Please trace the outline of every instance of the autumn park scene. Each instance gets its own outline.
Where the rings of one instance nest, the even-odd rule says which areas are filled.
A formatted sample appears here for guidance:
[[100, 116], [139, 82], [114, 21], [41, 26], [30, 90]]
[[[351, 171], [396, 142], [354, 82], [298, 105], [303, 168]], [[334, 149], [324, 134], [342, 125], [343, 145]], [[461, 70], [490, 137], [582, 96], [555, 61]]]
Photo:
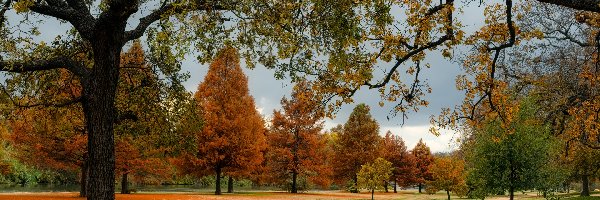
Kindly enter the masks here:
[[600, 0], [143, 0], [0, 0], [0, 200], [258, 200], [328, 200], [351, 199], [423, 200], [446, 199], [535, 199], [600, 200]]

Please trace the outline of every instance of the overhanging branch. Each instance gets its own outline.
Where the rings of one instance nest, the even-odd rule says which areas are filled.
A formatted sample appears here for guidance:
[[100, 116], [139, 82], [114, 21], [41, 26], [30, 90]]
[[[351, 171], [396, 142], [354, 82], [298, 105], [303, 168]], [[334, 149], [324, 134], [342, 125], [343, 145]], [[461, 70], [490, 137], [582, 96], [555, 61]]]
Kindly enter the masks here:
[[151, 24], [159, 20], [167, 14], [172, 13], [179, 13], [185, 10], [226, 10], [225, 6], [212, 3], [212, 1], [199, 1], [194, 5], [190, 5], [184, 6], [182, 5], [174, 6], [181, 3], [180, 1], [176, 1], [168, 4], [163, 4], [160, 8], [155, 10], [146, 16], [141, 18], [139, 24], [133, 29], [125, 32], [124, 38], [124, 42], [125, 42], [140, 38]]
[[600, 0], [538, 0], [536, 1], [567, 7], [578, 10], [583, 11], [588, 11], [593, 12], [600, 13], [600, 8], [599, 3], [600, 5]]
[[61, 57], [59, 58], [44, 60], [20, 61], [0, 61], [0, 71], [12, 72], [21, 73], [37, 71], [42, 71], [58, 69], [66, 69], [77, 75], [81, 77], [87, 77], [88, 71], [85, 67], [74, 61], [70, 59]]

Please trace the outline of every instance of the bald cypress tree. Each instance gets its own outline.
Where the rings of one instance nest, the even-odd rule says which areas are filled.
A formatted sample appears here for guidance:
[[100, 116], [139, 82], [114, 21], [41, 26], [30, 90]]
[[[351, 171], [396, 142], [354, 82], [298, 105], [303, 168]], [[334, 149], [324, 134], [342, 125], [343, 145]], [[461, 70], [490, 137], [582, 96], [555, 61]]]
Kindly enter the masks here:
[[199, 112], [205, 121], [202, 131], [196, 133], [198, 150], [193, 161], [187, 166], [193, 169], [199, 168], [198, 175], [216, 174], [216, 189], [215, 194], [221, 194], [220, 182], [224, 173], [230, 174], [246, 174], [263, 161], [263, 152], [266, 146], [264, 122], [255, 108], [253, 97], [249, 94], [247, 78], [244, 74], [239, 64], [239, 55], [236, 50], [228, 46], [220, 51], [210, 67], [204, 81], [200, 85], [194, 97], [199, 108]]
[[378, 145], [382, 138], [378, 135], [379, 131], [379, 125], [370, 113], [370, 108], [364, 104], [360, 104], [355, 107], [348, 120], [344, 125], [343, 130], [339, 135], [338, 141], [338, 145], [335, 151], [336, 155], [334, 159], [334, 162], [336, 174], [335, 175], [337, 180], [343, 182], [351, 180], [353, 184], [353, 188], [347, 188], [354, 192], [358, 192], [356, 187], [357, 179], [357, 174], [361, 168], [361, 166], [374, 160], [379, 156], [379, 150]]

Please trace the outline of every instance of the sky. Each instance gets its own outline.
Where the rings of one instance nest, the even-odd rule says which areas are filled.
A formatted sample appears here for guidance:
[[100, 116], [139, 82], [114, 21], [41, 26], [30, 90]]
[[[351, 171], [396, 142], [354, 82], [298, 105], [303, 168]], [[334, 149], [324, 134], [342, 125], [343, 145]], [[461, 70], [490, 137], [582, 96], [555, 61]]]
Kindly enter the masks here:
[[[355, 105], [359, 103], [364, 103], [370, 106], [372, 115], [380, 125], [380, 134], [383, 135], [389, 130], [394, 134], [402, 137], [408, 148], [412, 149], [421, 138], [431, 148], [432, 152], [447, 152], [458, 148], [453, 139], [459, 136], [450, 130], [442, 130], [440, 136], [435, 136], [429, 132], [431, 115], [438, 116], [442, 108], [448, 107], [452, 108], [463, 100], [462, 92], [456, 90], [454, 79], [461, 71], [461, 66], [454, 61], [444, 59], [437, 53], [431, 53], [425, 61], [431, 64], [431, 68], [422, 70], [422, 77], [426, 79], [432, 89], [432, 93], [426, 95], [424, 99], [429, 101], [429, 107], [423, 107], [417, 112], [410, 112], [402, 125], [402, 116], [394, 117], [390, 115], [391, 106], [382, 107], [378, 105], [380, 98], [377, 91], [364, 88], [358, 91], [354, 97], [355, 103], [343, 105], [333, 119], [326, 118], [324, 122], [325, 129], [329, 129], [339, 124], [344, 124]], [[257, 109], [266, 119], [272, 115], [274, 109], [280, 109], [280, 100], [284, 95], [289, 96], [292, 86], [288, 80], [275, 80], [274, 72], [258, 65], [254, 70], [243, 68], [249, 80], [249, 90], [255, 101]], [[208, 69], [208, 64], [202, 65], [197, 62], [194, 55], [190, 53], [183, 62], [182, 71], [190, 73], [191, 77], [183, 84], [189, 92], [195, 92], [198, 85], [203, 79]], [[467, 33], [477, 30], [483, 21], [482, 8], [472, 2], [469, 6], [463, 8], [463, 14], [455, 15], [465, 27]], [[41, 34], [38, 39], [42, 41], [52, 41], [54, 37], [64, 33], [70, 26], [53, 19], [43, 19], [40, 28]], [[9, 22], [14, 24], [20, 17], [9, 10], [8, 15]], [[137, 13], [141, 16], [145, 13]], [[457, 50], [456, 54], [461, 52]]]

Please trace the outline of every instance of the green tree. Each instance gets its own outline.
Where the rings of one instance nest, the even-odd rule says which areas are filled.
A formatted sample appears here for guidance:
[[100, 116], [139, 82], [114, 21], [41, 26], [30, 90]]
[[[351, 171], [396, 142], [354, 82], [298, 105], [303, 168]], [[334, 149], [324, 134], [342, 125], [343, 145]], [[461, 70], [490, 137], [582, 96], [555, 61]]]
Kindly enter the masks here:
[[357, 180], [357, 175], [356, 175], [361, 168], [361, 166], [374, 160], [378, 157], [379, 149], [381, 138], [378, 133], [379, 131], [379, 125], [373, 118], [370, 113], [370, 108], [364, 104], [358, 104], [353, 110], [348, 120], [343, 127], [343, 131], [338, 135], [337, 142], [337, 146], [335, 150], [334, 165], [336, 179], [343, 181], [341, 182], [352, 181], [352, 182], [354, 188], [349, 188], [352, 192], [357, 192], [356, 188]]
[[550, 160], [552, 144], [556, 144], [554, 137], [550, 136], [549, 129], [536, 117], [537, 109], [532, 100], [523, 100], [516, 119], [512, 122], [510, 127], [505, 128], [500, 125], [499, 119], [491, 121], [482, 130], [477, 130], [470, 140], [466, 150], [467, 160], [470, 164], [469, 175], [470, 182], [481, 195], [493, 195], [507, 191], [509, 192], [510, 200], [514, 199], [514, 194], [516, 191], [536, 188], [536, 184], [544, 180], [543, 174], [541, 170]]
[[372, 192], [372, 199], [374, 199], [374, 190], [383, 188], [386, 182], [389, 181], [390, 177], [392, 174], [392, 163], [382, 158], [376, 158], [372, 163], [368, 163], [364, 165], [362, 165], [360, 170], [357, 174], [358, 180], [358, 188], [365, 188]]

